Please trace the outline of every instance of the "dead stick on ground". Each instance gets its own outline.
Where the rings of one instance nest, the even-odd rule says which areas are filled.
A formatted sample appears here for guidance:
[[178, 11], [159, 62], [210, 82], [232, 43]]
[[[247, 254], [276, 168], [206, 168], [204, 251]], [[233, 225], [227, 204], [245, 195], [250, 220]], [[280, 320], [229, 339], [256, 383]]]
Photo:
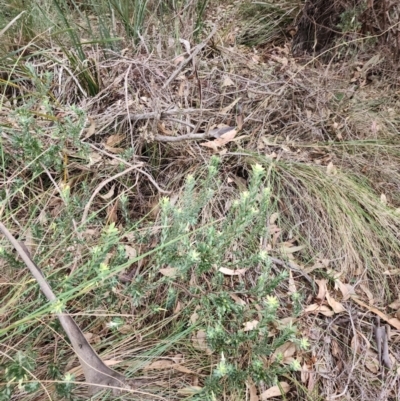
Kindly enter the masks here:
[[151, 112], [139, 114], [135, 114], [130, 116], [130, 120], [134, 121], [148, 119], [161, 119], [165, 118], [169, 116], [178, 115], [183, 115], [208, 111], [213, 111], [210, 109], [197, 109], [192, 108], [188, 109], [175, 109], [167, 110], [160, 112]]
[[303, 276], [311, 285], [313, 289], [314, 291], [315, 289], [315, 285], [313, 281], [309, 275], [296, 266], [289, 262], [285, 262], [281, 260], [274, 257], [270, 257], [271, 261], [276, 264], [280, 266], [287, 267], [295, 272], [296, 272]]
[[90, 207], [94, 199], [104, 186], [108, 184], [110, 182], [126, 174], [135, 169], [138, 169], [138, 167], [143, 166], [143, 163], [140, 163], [136, 165], [131, 165], [130, 167], [123, 171], [107, 179], [100, 183], [93, 193], [89, 200], [84, 209], [83, 215], [81, 220], [81, 224], [83, 225], [87, 219]]
[[209, 138], [213, 137], [209, 134], [205, 133], [197, 133], [199, 134], [193, 133], [188, 133], [190, 134], [180, 135], [175, 137], [173, 136], [155, 135], [154, 137], [154, 141], [161, 142], [177, 142], [181, 141], [200, 140]]
[[[105, 388], [112, 388], [115, 395], [118, 394], [121, 388], [126, 387], [126, 380], [123, 375], [107, 367], [88, 342], [83, 333], [72, 318], [66, 313], [56, 313], [59, 320], [71, 343], [74, 350], [78, 357], [82, 367], [86, 381], [89, 385], [89, 393], [93, 394]], [[17, 241], [4, 225], [0, 222], [0, 230], [13, 246], [38, 283], [43, 293], [49, 301], [56, 302], [57, 298], [38, 267], [32, 260], [25, 246]]]
[[205, 47], [211, 38], [213, 37], [217, 30], [217, 26], [214, 26], [211, 32], [205, 40], [195, 48], [191, 54], [188, 58], [181, 62], [178, 67], [170, 77], [165, 83], [163, 86], [163, 90], [164, 89], [177, 77], [184, 67], [185, 66]]

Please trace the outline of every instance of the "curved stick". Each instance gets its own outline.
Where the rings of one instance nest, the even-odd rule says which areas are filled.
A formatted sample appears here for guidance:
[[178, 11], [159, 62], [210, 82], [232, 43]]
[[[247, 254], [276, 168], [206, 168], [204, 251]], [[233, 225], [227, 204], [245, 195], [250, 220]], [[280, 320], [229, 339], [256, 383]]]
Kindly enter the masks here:
[[[126, 388], [127, 381], [123, 375], [109, 368], [104, 363], [86, 339], [83, 333], [72, 318], [68, 313], [56, 313], [59, 320], [71, 343], [74, 350], [78, 357], [82, 367], [86, 381], [89, 385], [89, 394], [93, 395], [107, 387], [111, 387], [115, 396], [119, 393], [121, 388]], [[27, 249], [24, 244], [18, 242], [15, 238], [1, 222], [0, 224], [0, 230], [13, 246], [38, 283], [46, 298], [54, 303], [57, 299], [38, 266], [33, 262]]]

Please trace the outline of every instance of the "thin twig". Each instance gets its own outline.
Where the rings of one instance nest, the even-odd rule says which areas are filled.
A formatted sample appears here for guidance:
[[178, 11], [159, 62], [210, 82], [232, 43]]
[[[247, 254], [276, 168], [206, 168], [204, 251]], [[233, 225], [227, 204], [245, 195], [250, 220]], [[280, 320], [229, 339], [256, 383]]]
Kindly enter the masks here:
[[172, 192], [161, 189], [151, 175], [143, 170], [142, 170], [138, 168], [137, 167], [137, 171], [146, 176], [156, 188], [160, 193], [169, 194]]
[[108, 184], [110, 182], [118, 178], [143, 165], [143, 163], [138, 163], [140, 164], [130, 166], [130, 167], [119, 173], [107, 179], [100, 183], [93, 193], [91, 197], [85, 207], [81, 221], [82, 226], [85, 222], [91, 205], [94, 199], [104, 186]]
[[215, 25], [212, 30], [208, 37], [200, 44], [196, 47], [189, 57], [180, 63], [178, 67], [170, 77], [165, 83], [163, 86], [164, 90], [179, 74], [186, 65], [204, 48], [212, 37], [213, 37], [217, 30], [217, 26]]
[[191, 140], [200, 140], [212, 137], [210, 134], [206, 133], [198, 133], [200, 134], [192, 133], [176, 136], [154, 135], [154, 140], [160, 142], [177, 142]]
[[160, 119], [165, 118], [168, 116], [197, 113], [207, 111], [213, 111], [210, 109], [205, 109], [189, 108], [187, 109], [175, 109], [167, 110], [160, 112], [151, 112], [139, 114], [135, 114], [130, 116], [130, 120], [134, 121], [146, 119]]
[[[344, 389], [341, 393], [337, 395], [333, 395], [331, 398], [332, 400], [335, 399], [343, 397], [347, 392], [353, 377], [352, 375], [354, 370], [357, 365], [357, 361], [356, 360], [357, 356], [357, 352], [353, 352], [353, 358], [349, 373], [348, 374], [346, 385]], [[352, 315], [350, 310], [347, 310], [353, 331], [353, 335], [357, 338], [357, 332], [354, 323]], [[362, 355], [361, 354], [359, 359], [360, 360]]]
[[[97, 151], [106, 155], [115, 160], [117, 160], [122, 164], [126, 165], [126, 166], [130, 167], [134, 166], [132, 164], [119, 157], [104, 150], [99, 148], [93, 144], [88, 143], [90, 144], [88, 145]], [[170, 194], [171, 192], [172, 191], [168, 191], [161, 188], [160, 187], [151, 175], [138, 168], [137, 170], [141, 173], [145, 175], [157, 190], [161, 193], [166, 194]]]
[[314, 282], [308, 274], [301, 269], [299, 268], [295, 265], [289, 262], [285, 262], [281, 260], [274, 257], [270, 257], [271, 261], [276, 264], [280, 266], [287, 267], [303, 276], [311, 285], [313, 289], [314, 290], [315, 290], [315, 286]]
[[194, 125], [189, 122], [180, 120], [176, 118], [171, 118], [173, 117], [169, 118], [168, 117], [168, 121], [177, 122], [177, 123], [189, 126], [191, 128], [195, 128], [195, 125]]

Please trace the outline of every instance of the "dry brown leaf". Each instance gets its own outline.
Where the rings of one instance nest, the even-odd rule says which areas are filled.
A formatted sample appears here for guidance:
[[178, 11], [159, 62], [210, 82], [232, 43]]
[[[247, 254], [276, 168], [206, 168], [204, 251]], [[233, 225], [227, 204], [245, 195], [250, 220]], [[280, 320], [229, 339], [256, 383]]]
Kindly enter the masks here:
[[331, 310], [332, 309], [325, 305], [320, 305], [315, 303], [308, 306], [304, 311], [305, 312], [314, 312], [323, 314], [325, 316], [330, 317], [334, 315], [335, 313], [335, 312]]
[[307, 386], [310, 391], [312, 391], [313, 388], [315, 383], [314, 380], [313, 368], [311, 364], [308, 364], [304, 362], [302, 366], [301, 373], [301, 382], [304, 383], [308, 383], [308, 386]]
[[277, 359], [278, 355], [282, 355], [283, 357], [283, 363], [287, 363], [288, 358], [292, 358], [295, 355], [296, 351], [296, 347], [294, 343], [289, 341], [288, 341], [276, 349], [271, 357], [271, 361], [275, 361]]
[[205, 331], [201, 330], [199, 330], [196, 334], [192, 336], [192, 339], [193, 347], [201, 351], [203, 351], [208, 355], [212, 355], [212, 350], [208, 347], [206, 339], [206, 335]]
[[382, 319], [394, 327], [398, 330], [400, 330], [400, 320], [396, 318], [391, 318], [376, 308], [369, 305], [368, 305], [359, 299], [354, 296], [350, 297], [358, 304], [363, 307], [374, 313]]
[[388, 275], [400, 275], [400, 269], [388, 269], [383, 272], [383, 274]]
[[232, 299], [238, 304], [242, 306], [246, 305], [246, 302], [243, 300], [238, 296], [237, 295], [232, 293], [233, 294], [229, 294]]
[[157, 125], [157, 129], [164, 135], [171, 136], [175, 133], [174, 132], [166, 128], [165, 123], [163, 122], [158, 122]]
[[289, 296], [291, 294], [295, 294], [297, 291], [296, 285], [294, 280], [292, 271], [290, 269], [289, 271], [288, 288], [289, 291], [288, 292]]
[[285, 254], [291, 254], [299, 251], [305, 248], [304, 244], [299, 246], [292, 246], [294, 247], [282, 246], [280, 247], [280, 251]]
[[361, 284], [360, 283], [360, 287], [364, 292], [367, 296], [368, 297], [369, 305], [373, 305], [374, 303], [374, 298], [372, 293], [368, 287], [367, 285]]
[[398, 299], [392, 303], [388, 305], [391, 309], [395, 309], [396, 310], [400, 308], [400, 299]]
[[226, 114], [231, 111], [236, 104], [241, 100], [241, 97], [237, 98], [231, 103], [220, 111], [221, 114]]
[[186, 58], [182, 55], [178, 56], [173, 60], [173, 62], [176, 66], [177, 65], [182, 63], [185, 59]]
[[277, 221], [279, 217], [279, 213], [276, 212], [272, 214], [271, 215], [269, 219], [269, 223], [272, 225], [274, 225], [276, 221]]
[[275, 321], [274, 325], [277, 329], [281, 331], [286, 329], [289, 327], [294, 325], [294, 323], [298, 320], [294, 317], [288, 317]]
[[102, 195], [104, 194], [99, 194], [99, 198], [100, 197], [104, 200], [111, 200], [109, 199], [113, 198], [115, 190], [115, 185], [113, 185], [109, 191], [106, 194]]
[[343, 297], [343, 301], [345, 301], [349, 299], [351, 295], [355, 295], [355, 290], [353, 285], [343, 283], [339, 280], [336, 280], [335, 283], [337, 285], [341, 292]]
[[305, 268], [304, 271], [309, 274], [313, 272], [314, 270], [323, 268], [324, 267], [322, 263], [319, 261], [318, 261], [311, 266]]
[[84, 139], [88, 139], [89, 138], [95, 133], [96, 129], [96, 124], [93, 118], [89, 116], [88, 115], [88, 119], [90, 123], [90, 125], [84, 137]]
[[286, 382], [280, 382], [279, 385], [273, 386], [271, 387], [267, 390], [262, 393], [260, 397], [261, 400], [266, 400], [270, 398], [277, 397], [286, 394], [290, 389], [290, 385]]
[[303, 383], [307, 383], [309, 375], [309, 373], [312, 369], [312, 366], [304, 362], [302, 366], [301, 373], [301, 382]]
[[172, 278], [176, 276], [177, 272], [177, 268], [169, 267], [167, 268], [163, 268], [158, 271], [164, 276]]
[[36, 241], [35, 241], [33, 236], [32, 231], [29, 227], [25, 232], [25, 241], [23, 241], [23, 243], [28, 250], [31, 255], [34, 255], [37, 245]]
[[164, 359], [160, 360], [155, 361], [148, 365], [143, 368], [143, 370], [160, 370], [171, 369], [175, 363], [175, 362], [170, 360]]
[[321, 301], [324, 301], [327, 291], [327, 281], [326, 279], [322, 279], [320, 280], [315, 280], [319, 288], [318, 294], [316, 298], [317, 299]]
[[245, 271], [246, 273], [247, 269], [237, 269], [235, 270], [227, 268], [222, 267], [217, 270], [225, 275], [232, 276], [237, 276], [245, 274]]
[[241, 131], [243, 127], [244, 122], [244, 118], [242, 113], [236, 116], [236, 122], [238, 131]]
[[177, 353], [179, 354], [176, 354], [172, 356], [170, 356], [170, 359], [176, 363], [176, 364], [180, 364], [184, 362], [184, 356], [185, 355]]
[[126, 254], [128, 257], [128, 259], [133, 259], [137, 257], [137, 253], [136, 249], [129, 245], [125, 245], [124, 247]]
[[184, 45], [186, 51], [190, 56], [191, 52], [191, 46], [189, 41], [185, 39], [180, 38], [179, 41], [180, 43]]
[[219, 124], [219, 125], [212, 129], [208, 131], [208, 135], [211, 137], [215, 138], [219, 138], [224, 134], [231, 131], [234, 128], [227, 125], [221, 124]]
[[249, 401], [259, 401], [259, 398], [257, 392], [257, 388], [250, 378], [247, 383], [246, 381], [246, 385], [248, 389], [249, 393]]
[[330, 162], [327, 167], [327, 170], [326, 171], [328, 176], [336, 175], [337, 174], [337, 170], [333, 163], [331, 162]]
[[190, 322], [194, 325], [197, 321], [199, 317], [198, 313], [196, 312], [195, 312], [191, 315], [190, 320]]
[[354, 353], [359, 353], [361, 350], [361, 346], [360, 341], [358, 337], [357, 333], [352, 337], [351, 344], [351, 348]]
[[125, 139], [125, 135], [123, 134], [115, 134], [108, 137], [105, 144], [110, 147], [114, 147], [119, 144]]
[[236, 137], [231, 141], [236, 142], [237, 142], [247, 138], [250, 136], [248, 135], [241, 135], [243, 136]]
[[335, 313], [340, 313], [346, 311], [346, 310], [341, 303], [337, 301], [332, 297], [330, 295], [328, 291], [326, 293], [326, 298], [328, 303], [331, 307]]
[[330, 260], [328, 259], [321, 259], [320, 261], [326, 269], [327, 268], [328, 268], [330, 264]]
[[182, 373], [197, 375], [198, 375], [198, 373], [185, 367], [184, 366], [179, 364], [176, 364], [172, 366], [173, 369]]
[[202, 146], [207, 147], [211, 149], [215, 152], [218, 152], [218, 147], [215, 141], [207, 141], [209, 142], [201, 143], [199, 144]]
[[118, 364], [124, 361], [122, 360], [116, 360], [113, 359], [109, 360], [104, 360], [104, 364], [107, 366], [113, 366]]
[[88, 333], [84, 333], [83, 332], [84, 336], [88, 342], [92, 342], [90, 340], [92, 339], [94, 335], [92, 334], [94, 333], [86, 332]]
[[174, 309], [173, 313], [175, 314], [179, 313], [182, 309], [182, 303], [179, 301], [178, 301]]
[[[105, 144], [104, 145], [104, 149], [109, 152], [115, 154], [120, 154], [124, 152], [126, 151], [122, 148], [117, 148], [111, 147]], [[117, 164], [121, 163], [117, 160], [116, 163]], [[111, 161], [110, 164], [112, 164]]]
[[108, 223], [117, 223], [118, 219], [117, 210], [118, 212], [119, 205], [119, 201], [117, 198], [114, 202], [108, 205], [106, 210], [107, 220]]
[[237, 133], [237, 129], [233, 129], [225, 133], [218, 138], [212, 141], [210, 141], [200, 144], [203, 146], [211, 148], [215, 150], [219, 147], [221, 147], [232, 141], [235, 137]]
[[183, 97], [187, 94], [185, 93], [187, 90], [187, 82], [185, 76], [184, 77], [183, 75], [182, 80], [179, 85], [178, 91], [178, 95], [179, 97]]
[[224, 87], [235, 86], [234, 82], [232, 80], [229, 76], [225, 76], [223, 81], [221, 85], [222, 89]]
[[286, 57], [280, 57], [276, 55], [271, 55], [270, 58], [276, 61], [284, 66], [287, 66], [289, 61]]
[[133, 232], [127, 232], [123, 234], [123, 238], [126, 239], [130, 242], [134, 242], [136, 239], [136, 234]]
[[118, 328], [118, 331], [123, 334], [126, 334], [134, 332], [135, 330], [133, 326], [129, 324], [125, 324]]
[[243, 323], [244, 327], [244, 329], [243, 329], [245, 332], [254, 330], [254, 329], [258, 327], [259, 321], [255, 320], [251, 320], [253, 321], [250, 321]]
[[186, 396], [189, 396], [197, 394], [202, 391], [202, 387], [196, 386], [191, 386], [183, 388], [182, 388], [177, 391], [178, 394]]
[[310, 394], [311, 393], [313, 392], [317, 382], [316, 375], [316, 374], [312, 372], [309, 374], [309, 378], [307, 388]]
[[380, 366], [377, 353], [370, 350], [367, 350], [365, 359], [364, 360], [365, 366], [370, 372], [375, 373], [375, 374], [379, 372]]
[[102, 156], [99, 153], [95, 152], [90, 152], [89, 155], [89, 162], [87, 166], [90, 167], [98, 163], [102, 160]]
[[331, 342], [331, 349], [332, 355], [334, 355], [336, 357], [341, 357], [342, 353], [341, 348], [339, 346], [338, 342], [334, 339], [332, 339]]
[[112, 257], [114, 257], [115, 253], [115, 251], [110, 251], [112, 252], [108, 252], [105, 257], [103, 262], [108, 265]]

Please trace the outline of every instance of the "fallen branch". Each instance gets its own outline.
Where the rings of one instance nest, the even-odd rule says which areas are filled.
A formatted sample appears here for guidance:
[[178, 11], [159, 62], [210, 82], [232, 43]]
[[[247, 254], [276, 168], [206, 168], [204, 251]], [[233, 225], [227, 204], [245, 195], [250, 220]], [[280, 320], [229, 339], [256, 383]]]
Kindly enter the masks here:
[[175, 136], [155, 135], [154, 137], [154, 141], [163, 142], [176, 142], [192, 140], [199, 140], [206, 139], [212, 137], [210, 134], [204, 133], [197, 133], [199, 134], [193, 133], [183, 135]]
[[205, 133], [196, 133], [196, 129], [194, 132], [188, 134], [176, 136], [155, 135], [154, 138], [155, 141], [164, 142], [176, 142], [188, 140], [199, 140], [211, 138], [221, 138], [225, 134], [235, 129], [234, 127], [227, 126], [223, 126], [209, 131]]
[[[80, 361], [86, 381], [89, 385], [89, 394], [92, 395], [106, 388], [112, 388], [115, 395], [119, 394], [121, 388], [127, 388], [127, 384], [125, 376], [109, 368], [104, 363], [91, 346], [86, 339], [83, 333], [72, 318], [66, 313], [56, 313], [59, 320], [71, 343], [74, 350]], [[58, 300], [38, 266], [33, 262], [28, 251], [24, 245], [17, 241], [4, 225], [0, 222], [0, 229], [5, 236], [15, 249], [38, 283], [47, 300], [54, 302]]]

